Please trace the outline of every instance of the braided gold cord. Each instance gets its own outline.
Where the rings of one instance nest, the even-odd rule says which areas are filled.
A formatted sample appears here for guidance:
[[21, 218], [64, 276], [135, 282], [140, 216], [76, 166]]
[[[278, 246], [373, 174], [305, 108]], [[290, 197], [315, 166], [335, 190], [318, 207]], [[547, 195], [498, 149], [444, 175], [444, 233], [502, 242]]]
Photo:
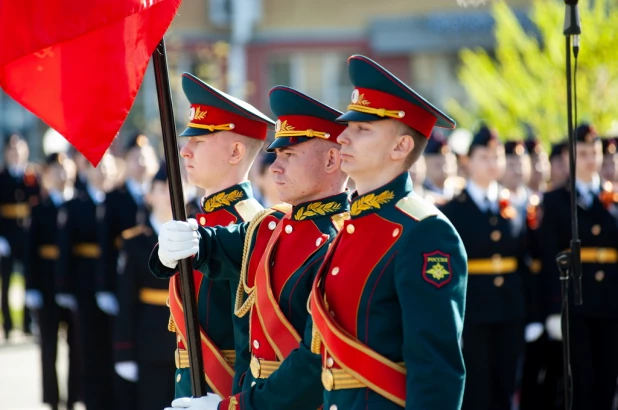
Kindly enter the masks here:
[[312, 325], [312, 339], [310, 348], [312, 353], [316, 354], [320, 354], [321, 352], [321, 337], [319, 332], [314, 322]]
[[176, 328], [174, 320], [171, 314], [170, 315], [168, 325], [168, 330], [171, 332], [176, 332]]
[[[273, 209], [264, 209], [256, 214], [254, 218], [251, 221], [247, 230], [243, 251], [239, 282], [236, 294], [235, 303], [235, 309], [234, 314], [238, 317], [244, 317], [252, 307], [255, 300], [255, 296], [253, 292], [253, 288], [249, 288], [246, 283], [246, 279], [250, 256], [250, 250], [252, 238], [254, 233], [264, 219], [269, 215], [277, 211]], [[249, 295], [245, 301], [245, 294]]]

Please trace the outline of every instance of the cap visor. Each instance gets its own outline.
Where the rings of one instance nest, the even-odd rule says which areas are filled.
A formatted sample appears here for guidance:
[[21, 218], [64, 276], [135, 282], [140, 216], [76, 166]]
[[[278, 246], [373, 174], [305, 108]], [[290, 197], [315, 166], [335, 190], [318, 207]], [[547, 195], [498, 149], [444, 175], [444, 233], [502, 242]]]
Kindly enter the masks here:
[[336, 119], [337, 122], [345, 123], [350, 122], [371, 122], [383, 120], [389, 118], [386, 118], [371, 114], [363, 113], [351, 110], [345, 113]]
[[178, 136], [183, 137], [192, 137], [204, 135], [209, 135], [213, 133], [215, 133], [205, 129], [190, 127], [188, 127]]
[[265, 152], [274, 152], [275, 149], [280, 148], [288, 147], [294, 145], [310, 140], [312, 138], [304, 137], [293, 137], [289, 138], [283, 137], [281, 138], [276, 138], [270, 146], [269, 145]]

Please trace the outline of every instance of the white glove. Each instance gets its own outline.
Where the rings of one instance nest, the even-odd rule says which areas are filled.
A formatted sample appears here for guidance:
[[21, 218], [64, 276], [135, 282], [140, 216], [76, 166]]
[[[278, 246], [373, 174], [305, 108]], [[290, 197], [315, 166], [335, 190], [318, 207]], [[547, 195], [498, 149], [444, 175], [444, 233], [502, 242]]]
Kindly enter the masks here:
[[32, 310], [36, 310], [40, 309], [43, 305], [43, 300], [41, 292], [39, 290], [31, 289], [27, 289], [25, 293], [25, 304], [27, 308]]
[[65, 293], [60, 293], [56, 294], [55, 299], [56, 303], [61, 307], [68, 309], [72, 311], [76, 311], [77, 309], [77, 301], [75, 297], [73, 295]]
[[546, 327], [548, 335], [550, 339], [558, 341], [562, 341], [561, 315], [557, 314], [549, 316], [546, 321]]
[[139, 378], [139, 369], [137, 363], [134, 361], [124, 361], [115, 363], [114, 368], [117, 374], [124, 379], [131, 382], [137, 382]]
[[107, 314], [111, 316], [115, 316], [118, 314], [119, 308], [118, 302], [116, 296], [111, 292], [96, 292], [95, 295], [98, 307], [102, 311]]
[[158, 255], [162, 264], [170, 269], [174, 269], [177, 265], [178, 261], [195, 255], [199, 249], [199, 241], [197, 232], [198, 226], [196, 219], [190, 218], [187, 222], [172, 220], [162, 225], [160, 231], [158, 239], [159, 245]]
[[526, 326], [525, 331], [525, 341], [528, 343], [533, 342], [539, 339], [543, 332], [544, 328], [542, 324], [538, 322], [534, 322], [536, 323], [531, 323]]
[[195, 410], [218, 410], [218, 405], [222, 400], [218, 395], [211, 393], [207, 393], [207, 396], [197, 398], [193, 398], [185, 397], [176, 399], [172, 402], [172, 406], [165, 409], [166, 410], [171, 410], [180, 408], [184, 409]]
[[6, 257], [10, 256], [11, 252], [11, 247], [9, 243], [5, 237], [0, 237], [0, 257]]

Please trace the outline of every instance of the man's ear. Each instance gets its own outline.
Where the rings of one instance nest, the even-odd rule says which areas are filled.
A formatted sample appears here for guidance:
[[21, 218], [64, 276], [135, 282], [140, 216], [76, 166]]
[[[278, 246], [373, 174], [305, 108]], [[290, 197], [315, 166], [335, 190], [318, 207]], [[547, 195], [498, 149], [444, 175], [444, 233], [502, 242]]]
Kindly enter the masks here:
[[332, 173], [340, 169], [341, 163], [341, 156], [339, 148], [332, 147], [328, 150], [326, 154], [326, 167], [325, 169], [327, 173]]
[[239, 163], [240, 162], [241, 162], [245, 155], [246, 149], [245, 145], [241, 142], [240, 141], [236, 141], [232, 144], [231, 148], [232, 148], [229, 160], [229, 163], [234, 165]]
[[391, 153], [391, 158], [394, 160], [405, 160], [413, 150], [415, 145], [414, 140], [410, 134], [405, 134], [397, 137], [396, 142]]

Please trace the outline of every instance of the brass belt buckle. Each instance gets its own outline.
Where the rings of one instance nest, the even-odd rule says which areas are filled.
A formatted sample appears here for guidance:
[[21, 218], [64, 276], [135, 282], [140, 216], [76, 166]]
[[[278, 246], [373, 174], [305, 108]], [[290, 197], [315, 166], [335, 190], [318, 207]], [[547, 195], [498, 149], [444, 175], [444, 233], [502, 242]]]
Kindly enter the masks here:
[[252, 356], [252, 358], [250, 362], [250, 369], [252, 374], [254, 378], [260, 378], [261, 372], [261, 366], [259, 360], [259, 359], [254, 356]]
[[324, 388], [328, 391], [332, 391], [334, 387], [334, 376], [331, 370], [326, 368], [323, 368], [321, 377]]

